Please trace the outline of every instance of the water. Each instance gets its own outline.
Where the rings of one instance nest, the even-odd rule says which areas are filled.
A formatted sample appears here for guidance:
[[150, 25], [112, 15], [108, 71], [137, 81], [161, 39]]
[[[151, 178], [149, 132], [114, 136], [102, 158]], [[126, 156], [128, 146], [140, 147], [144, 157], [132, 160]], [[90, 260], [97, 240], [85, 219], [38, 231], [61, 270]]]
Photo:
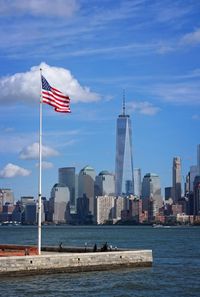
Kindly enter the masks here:
[[[92, 247], [96, 242], [99, 247], [107, 241], [111, 246], [145, 249], [153, 249], [154, 262], [152, 268], [123, 269], [103, 272], [89, 272], [69, 274], [69, 273], [38, 276], [3, 278], [0, 279], [0, 296], [7, 297], [25, 297], [29, 296], [33, 297], [37, 296], [52, 297], [70, 296], [81, 297], [112, 297], [167, 297], [171, 296], [182, 297], [200, 297], [200, 227], [183, 227], [161, 228], [125, 226], [104, 226], [100, 227], [92, 226], [76, 227], [78, 226], [45, 226], [42, 231], [43, 245], [57, 245], [61, 242], [65, 245], [85, 246], [85, 242]], [[37, 236], [37, 227], [8, 227], [4, 226], [0, 228], [0, 243], [27, 244], [36, 244]]]

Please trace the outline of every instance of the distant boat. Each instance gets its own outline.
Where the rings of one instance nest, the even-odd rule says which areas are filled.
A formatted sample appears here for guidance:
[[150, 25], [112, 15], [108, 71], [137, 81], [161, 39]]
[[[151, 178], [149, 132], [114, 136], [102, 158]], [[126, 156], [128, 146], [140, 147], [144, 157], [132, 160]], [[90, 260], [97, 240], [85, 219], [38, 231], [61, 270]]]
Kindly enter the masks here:
[[2, 226], [17, 226], [21, 224], [20, 222], [14, 221], [4, 221], [6, 222], [2, 222], [1, 225]]
[[157, 224], [153, 224], [152, 227], [155, 228], [163, 228], [164, 226], [165, 225]]
[[171, 228], [171, 226], [167, 225], [157, 224], [153, 224], [152, 227], [155, 228]]

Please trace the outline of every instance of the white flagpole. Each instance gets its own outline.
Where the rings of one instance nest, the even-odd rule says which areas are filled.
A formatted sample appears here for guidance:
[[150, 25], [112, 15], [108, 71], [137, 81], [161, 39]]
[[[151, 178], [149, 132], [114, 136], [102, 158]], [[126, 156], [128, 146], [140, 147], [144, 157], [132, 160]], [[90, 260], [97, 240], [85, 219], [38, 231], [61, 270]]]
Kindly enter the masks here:
[[[39, 181], [38, 198], [38, 254], [41, 255], [41, 207], [42, 189], [42, 84], [41, 86], [40, 103], [40, 114], [39, 119], [40, 123], [39, 128]], [[42, 69], [40, 69], [41, 79], [42, 77]]]

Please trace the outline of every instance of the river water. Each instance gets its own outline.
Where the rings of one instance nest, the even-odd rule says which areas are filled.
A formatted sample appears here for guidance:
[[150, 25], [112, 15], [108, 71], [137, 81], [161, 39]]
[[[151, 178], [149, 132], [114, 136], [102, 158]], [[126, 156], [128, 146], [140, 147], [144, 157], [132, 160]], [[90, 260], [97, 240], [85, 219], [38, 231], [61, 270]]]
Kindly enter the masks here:
[[[125, 226], [46, 226], [42, 230], [42, 245], [57, 245], [61, 242], [65, 245], [80, 246], [84, 246], [86, 242], [88, 246], [93, 246], [95, 242], [97, 246], [101, 246], [106, 242], [114, 247], [146, 249], [152, 249], [154, 259], [152, 268], [123, 269], [110, 271], [55, 274], [50, 275], [4, 278], [0, 278], [0, 296], [7, 297], [33, 297], [37, 296], [52, 297], [68, 296], [81, 297], [145, 297], [169, 297], [173, 296], [178, 297], [200, 297], [200, 227], [179, 227], [161, 228]], [[15, 227], [4, 226], [0, 226], [0, 243], [23, 244], [36, 244], [37, 240], [37, 227], [13, 226]]]

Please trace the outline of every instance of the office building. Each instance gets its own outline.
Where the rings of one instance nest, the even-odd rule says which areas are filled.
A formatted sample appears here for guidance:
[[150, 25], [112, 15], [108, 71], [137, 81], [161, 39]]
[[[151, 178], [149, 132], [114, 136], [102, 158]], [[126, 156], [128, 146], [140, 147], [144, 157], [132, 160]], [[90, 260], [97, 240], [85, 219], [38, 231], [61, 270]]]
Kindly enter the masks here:
[[[33, 224], [37, 223], [38, 213], [38, 202], [36, 202], [33, 196], [22, 196], [21, 199], [20, 203], [18, 203], [17, 209], [15, 213], [15, 216], [19, 218], [21, 212], [21, 222], [24, 224]], [[41, 208], [41, 221], [44, 222], [45, 220], [45, 215], [44, 210], [43, 203], [42, 201]]]
[[138, 197], [139, 199], [141, 196], [141, 189], [142, 185], [141, 178], [141, 169], [139, 168], [134, 168], [134, 195]]
[[108, 222], [113, 220], [114, 216], [114, 209], [115, 197], [113, 196], [99, 196], [95, 198], [95, 213], [96, 223], [99, 224], [103, 224], [108, 223]]
[[92, 224], [93, 222], [93, 216], [89, 210], [89, 199], [85, 196], [87, 195], [83, 195], [83, 197], [79, 197], [77, 200], [77, 213], [75, 218], [75, 222], [79, 224]]
[[180, 204], [172, 204], [172, 215], [176, 217], [178, 214], [182, 214], [183, 212], [183, 206]]
[[150, 220], [154, 219], [155, 217], [159, 212], [159, 208], [161, 208], [163, 204], [161, 193], [160, 179], [158, 175], [153, 173], [147, 173], [144, 177], [142, 183], [142, 195], [143, 211], [148, 211]]
[[198, 144], [197, 147], [197, 173], [200, 177], [200, 144]]
[[116, 195], [128, 195], [134, 193], [134, 185], [133, 168], [132, 145], [132, 132], [131, 121], [130, 116], [126, 114], [125, 105], [125, 98], [123, 98], [123, 107], [122, 114], [119, 115], [117, 119], [116, 138], [116, 148], [115, 171], [115, 189]]
[[12, 190], [10, 189], [1, 188], [0, 191], [0, 205], [11, 204], [13, 205], [14, 203], [14, 195]]
[[30, 203], [25, 205], [24, 214], [24, 222], [22, 223], [29, 224], [36, 224], [37, 222], [37, 205], [35, 201], [32, 203]]
[[169, 200], [171, 198], [172, 200], [172, 187], [165, 187], [165, 200]]
[[67, 213], [69, 205], [70, 199], [70, 193], [68, 187], [67, 187], [63, 184], [58, 183], [54, 185], [51, 192], [50, 205], [50, 211], [52, 215], [52, 221], [55, 223], [65, 223], [67, 218], [68, 213]]
[[190, 167], [189, 182], [189, 192], [192, 192], [193, 190], [193, 186], [195, 178], [195, 177], [199, 175], [198, 172], [198, 167], [195, 165], [191, 166]]
[[22, 205], [20, 201], [17, 201], [14, 209], [12, 213], [12, 221], [15, 221], [20, 223], [22, 222], [23, 214], [23, 210], [24, 212]]
[[193, 204], [194, 210], [193, 214], [196, 216], [200, 216], [200, 176], [196, 176], [194, 180], [193, 197]]
[[189, 171], [187, 175], [186, 175], [184, 187], [184, 197], [188, 196], [188, 194], [190, 191], [190, 173]]
[[89, 199], [89, 210], [92, 215], [94, 214], [94, 186], [96, 174], [93, 168], [89, 166], [86, 166], [80, 171], [78, 179], [78, 198], [85, 197], [88, 199]]
[[136, 223], [140, 223], [142, 220], [142, 200], [135, 197], [129, 199], [129, 214], [130, 220], [134, 221]]
[[176, 204], [181, 198], [181, 191], [182, 193], [181, 186], [181, 161], [180, 157], [177, 157], [173, 158], [172, 176], [172, 198], [174, 203]]
[[95, 182], [95, 196], [102, 196], [107, 195], [107, 196], [116, 194], [115, 193], [115, 180], [114, 175], [105, 170], [103, 171], [101, 171], [97, 177], [96, 175]]
[[121, 216], [122, 212], [123, 211], [128, 209], [128, 205], [129, 199], [126, 197], [121, 196], [117, 196], [115, 199], [114, 204], [114, 217], [116, 221], [117, 221], [121, 220]]
[[12, 221], [12, 213], [15, 207], [13, 204], [5, 204], [2, 208], [2, 210], [0, 212], [0, 222]]
[[75, 167], [66, 167], [62, 168], [59, 168], [59, 173], [58, 182], [67, 186], [70, 192], [70, 206], [72, 207], [76, 205], [76, 201], [78, 197], [78, 178], [75, 172]]
[[24, 208], [25, 206], [25, 205], [29, 204], [33, 204], [34, 202], [35, 201], [33, 196], [22, 196], [21, 199], [21, 203]]

